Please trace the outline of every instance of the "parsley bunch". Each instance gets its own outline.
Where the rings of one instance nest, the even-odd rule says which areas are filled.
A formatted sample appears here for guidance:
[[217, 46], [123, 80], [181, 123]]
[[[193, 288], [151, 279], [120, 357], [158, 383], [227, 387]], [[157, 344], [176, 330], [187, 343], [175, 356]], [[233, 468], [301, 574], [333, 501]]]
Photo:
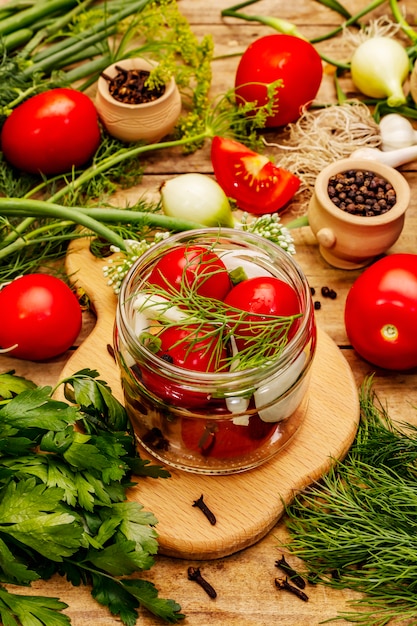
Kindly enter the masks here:
[[106, 383], [98, 379], [98, 372], [83, 369], [62, 382], [68, 402], [56, 400], [51, 387], [38, 387], [32, 382], [9, 373], [0, 374], [0, 583], [0, 621], [4, 624], [28, 626], [34, 623], [50, 626], [70, 624], [70, 618], [61, 612], [67, 605], [55, 598], [11, 594], [3, 584], [28, 585], [34, 580], [50, 578], [54, 573], [64, 576], [74, 585], [90, 585], [93, 597], [129, 626], [135, 625], [140, 605], [170, 624], [184, 618], [176, 601], [158, 598], [158, 592], [152, 583], [132, 574], [151, 568], [158, 548], [155, 526], [158, 520], [138, 503], [127, 501], [126, 492], [132, 485], [132, 476], [169, 477], [169, 472], [138, 457], [132, 430], [124, 408], [114, 397]]

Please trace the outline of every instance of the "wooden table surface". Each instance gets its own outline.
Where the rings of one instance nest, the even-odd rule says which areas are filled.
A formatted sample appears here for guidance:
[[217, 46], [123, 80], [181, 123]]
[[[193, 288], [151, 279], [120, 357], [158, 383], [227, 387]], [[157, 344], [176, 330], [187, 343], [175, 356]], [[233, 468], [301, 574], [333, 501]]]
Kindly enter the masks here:
[[[279, 547], [281, 541], [286, 538], [285, 525], [282, 520], [266, 537], [253, 546], [231, 556], [217, 560], [194, 562], [158, 556], [156, 565], [145, 576], [156, 584], [162, 597], [170, 597], [180, 603], [186, 618], [182, 623], [192, 626], [266, 626], [272, 624], [314, 626], [336, 616], [339, 611], [344, 611], [354, 595], [348, 591], [335, 591], [319, 586], [309, 588], [309, 601], [305, 603], [290, 594], [276, 591], [273, 582], [278, 572], [273, 563], [281, 554]], [[349, 289], [362, 270], [346, 271], [330, 267], [320, 256], [314, 236], [307, 226], [295, 232], [296, 258], [307, 275], [311, 286], [317, 290], [326, 285], [338, 292], [335, 301], [317, 296], [322, 305], [316, 314], [317, 322], [337, 344], [350, 365], [358, 387], [367, 374], [374, 373], [375, 390], [386, 404], [392, 418], [416, 423], [417, 391], [417, 372], [397, 373], [374, 368], [357, 356], [348, 343], [343, 320], [344, 303]], [[191, 22], [198, 37], [210, 32], [214, 38], [216, 55], [221, 56], [243, 51], [254, 39], [274, 31], [256, 23], [221, 18], [220, 11], [231, 5], [230, 0], [180, 0], [181, 10]], [[313, 0], [261, 0], [256, 6], [247, 8], [246, 12], [277, 16], [294, 22], [308, 39], [329, 31], [342, 22], [339, 16]], [[175, 152], [155, 153], [145, 160], [148, 168], [142, 184], [124, 193], [119, 199], [136, 198], [144, 194], [157, 194], [160, 183], [178, 173], [192, 171], [212, 173], [208, 146], [187, 158]], [[59, 598], [69, 604], [67, 612], [75, 626], [109, 626], [120, 622], [92, 599], [88, 588], [74, 588], [58, 577], [51, 581], [32, 584], [33, 591]], [[0, 356], [0, 371], [14, 370], [40, 384], [55, 384], [69, 354], [45, 363], [33, 363]], [[417, 210], [417, 161], [401, 168], [412, 189], [411, 200], [402, 234], [390, 252], [416, 252]], [[239, 56], [231, 56], [213, 62], [213, 94], [223, 92], [233, 86], [234, 74]], [[217, 599], [212, 600], [194, 583], [187, 580], [188, 565], [199, 565], [204, 575], [218, 591]], [[335, 97], [332, 79], [326, 70], [317, 101], [330, 103]], [[334, 57], [340, 50], [335, 40], [319, 43], [318, 49]], [[407, 8], [409, 22], [416, 24], [417, 17], [415, 0], [404, 0], [400, 5]], [[363, 0], [345, 0], [344, 4], [353, 14], [368, 4]], [[148, 626], [163, 623], [143, 611], [138, 623]], [[83, 329], [78, 344], [88, 335], [94, 323], [90, 315], [86, 315]], [[390, 13], [387, 2], [373, 13], [373, 17]], [[272, 135], [270, 141], [279, 137]], [[288, 214], [284, 220], [293, 218]]]

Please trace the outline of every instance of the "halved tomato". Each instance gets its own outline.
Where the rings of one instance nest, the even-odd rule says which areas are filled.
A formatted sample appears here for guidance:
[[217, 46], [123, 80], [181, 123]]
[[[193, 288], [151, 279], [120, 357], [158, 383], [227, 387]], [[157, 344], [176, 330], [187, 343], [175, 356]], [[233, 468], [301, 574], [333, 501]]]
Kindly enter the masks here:
[[264, 155], [255, 152], [241, 143], [231, 139], [215, 136], [212, 141], [211, 152], [211, 158], [215, 176], [219, 184], [228, 197], [236, 201], [238, 208], [253, 214], [259, 215], [271, 213], [283, 210], [298, 190], [300, 186], [300, 179], [289, 171], [276, 166]]

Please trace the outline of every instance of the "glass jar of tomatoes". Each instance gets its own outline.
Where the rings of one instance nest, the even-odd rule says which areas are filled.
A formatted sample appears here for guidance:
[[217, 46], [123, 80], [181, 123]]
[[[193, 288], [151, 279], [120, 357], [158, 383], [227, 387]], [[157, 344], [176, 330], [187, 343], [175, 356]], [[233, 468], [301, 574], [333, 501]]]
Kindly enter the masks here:
[[260, 236], [232, 229], [207, 228], [174, 235], [153, 246], [136, 261], [125, 278], [120, 291], [115, 325], [114, 342], [126, 406], [139, 444], [153, 457], [170, 467], [191, 472], [216, 475], [236, 473], [256, 467], [270, 459], [282, 449], [296, 433], [307, 411], [309, 374], [316, 348], [316, 330], [311, 292], [304, 274], [290, 255], [278, 246]]

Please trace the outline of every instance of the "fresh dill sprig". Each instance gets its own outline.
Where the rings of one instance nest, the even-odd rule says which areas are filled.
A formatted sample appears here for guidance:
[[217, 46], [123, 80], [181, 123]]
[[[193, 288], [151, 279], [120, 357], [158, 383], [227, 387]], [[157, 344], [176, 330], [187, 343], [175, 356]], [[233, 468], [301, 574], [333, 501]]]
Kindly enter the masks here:
[[337, 589], [349, 588], [364, 595], [358, 600], [352, 602], [353, 612], [343, 612], [336, 618], [372, 626], [383, 626], [393, 620], [397, 623], [415, 623], [417, 612], [417, 480], [417, 428], [409, 424], [393, 424], [386, 408], [375, 394], [371, 378], [365, 380], [360, 392], [361, 420], [355, 441], [346, 458], [337, 464], [321, 482], [306, 490], [287, 509], [287, 526], [292, 538], [287, 548], [304, 560], [311, 578]]

